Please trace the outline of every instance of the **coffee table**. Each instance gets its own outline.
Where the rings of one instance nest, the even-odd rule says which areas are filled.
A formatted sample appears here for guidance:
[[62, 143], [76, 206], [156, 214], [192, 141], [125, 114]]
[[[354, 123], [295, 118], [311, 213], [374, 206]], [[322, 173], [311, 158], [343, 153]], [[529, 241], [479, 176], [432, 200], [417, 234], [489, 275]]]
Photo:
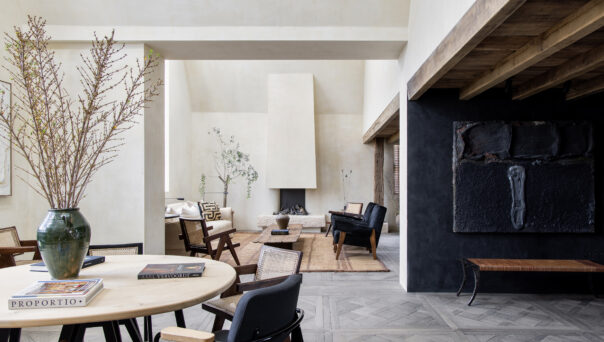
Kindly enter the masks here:
[[[208, 259], [178, 256], [150, 255], [130, 255], [126, 256], [106, 256], [106, 262], [82, 270], [79, 278], [103, 278], [104, 288], [88, 306], [80, 307], [20, 310], [8, 310], [7, 300], [10, 296], [37, 280], [50, 280], [47, 272], [30, 272], [28, 265], [0, 269], [0, 305], [0, 323], [0, 340], [5, 341], [10, 331], [11, 340], [18, 340], [21, 328], [54, 325], [77, 327], [87, 323], [123, 320], [179, 310], [198, 304], [223, 292], [233, 284], [236, 278], [236, 273], [232, 266], [225, 263]], [[137, 274], [146, 264], [175, 263], [194, 263], [203, 261], [206, 266], [202, 277], [194, 278], [155, 279], [137, 280]], [[68, 336], [66, 340], [77, 341], [76, 336]]]
[[288, 226], [289, 234], [287, 235], [271, 235], [271, 230], [275, 229], [279, 229], [279, 227], [275, 225], [271, 225], [264, 229], [258, 238], [254, 242], [258, 243], [262, 243], [268, 246], [270, 246], [287, 249], [293, 249], [293, 243], [297, 242], [301, 234], [302, 230], [302, 224], [291, 224]]

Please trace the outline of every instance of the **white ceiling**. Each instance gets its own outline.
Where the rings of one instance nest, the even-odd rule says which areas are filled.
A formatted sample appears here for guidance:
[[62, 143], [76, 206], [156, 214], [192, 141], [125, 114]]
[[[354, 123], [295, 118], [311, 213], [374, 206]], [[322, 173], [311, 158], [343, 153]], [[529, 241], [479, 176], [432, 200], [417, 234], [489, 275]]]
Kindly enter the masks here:
[[2, 0], [15, 1], [24, 13], [42, 16], [52, 25], [69, 25], [122, 26], [126, 25], [143, 26], [377, 26], [381, 27], [396, 26], [408, 26], [409, 0]]

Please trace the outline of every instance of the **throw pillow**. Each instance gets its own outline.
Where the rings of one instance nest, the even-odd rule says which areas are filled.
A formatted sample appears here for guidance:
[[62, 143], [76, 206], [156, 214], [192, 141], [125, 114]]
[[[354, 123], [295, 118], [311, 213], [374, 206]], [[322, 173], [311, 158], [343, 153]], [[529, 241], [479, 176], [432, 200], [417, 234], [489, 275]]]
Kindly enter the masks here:
[[185, 206], [182, 208], [181, 215], [183, 217], [188, 218], [192, 218], [199, 217], [200, 215], [199, 210], [197, 206]]
[[203, 202], [199, 205], [201, 206], [202, 214], [203, 218], [207, 221], [212, 221], [221, 220], [221, 215], [219, 206], [216, 203], [212, 202]]

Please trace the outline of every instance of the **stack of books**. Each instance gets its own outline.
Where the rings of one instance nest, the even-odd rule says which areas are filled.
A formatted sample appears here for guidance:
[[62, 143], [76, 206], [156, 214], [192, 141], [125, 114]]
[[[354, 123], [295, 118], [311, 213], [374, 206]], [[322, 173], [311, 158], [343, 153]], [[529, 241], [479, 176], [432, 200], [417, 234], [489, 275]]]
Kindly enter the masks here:
[[15, 294], [9, 299], [8, 304], [10, 310], [45, 308], [72, 307], [87, 306], [97, 294], [102, 290], [103, 286], [102, 278], [95, 279], [60, 280], [42, 281], [33, 282], [33, 284]]

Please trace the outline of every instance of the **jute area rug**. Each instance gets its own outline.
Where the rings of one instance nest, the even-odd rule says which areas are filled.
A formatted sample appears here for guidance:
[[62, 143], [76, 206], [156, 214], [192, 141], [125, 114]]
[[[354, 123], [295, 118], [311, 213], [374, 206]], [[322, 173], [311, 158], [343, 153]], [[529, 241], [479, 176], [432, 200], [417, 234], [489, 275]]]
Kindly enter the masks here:
[[[303, 252], [303, 257], [300, 272], [387, 272], [390, 270], [379, 260], [374, 260], [371, 254], [364, 248], [344, 245], [339, 260], [336, 260], [332, 245], [333, 238], [330, 236], [326, 238], [324, 234], [312, 233], [303, 233], [298, 242], [294, 244], [294, 249]], [[258, 233], [242, 232], [236, 232], [232, 241], [242, 244], [236, 250], [241, 265], [257, 263], [260, 250], [263, 244], [252, 242], [258, 237]], [[228, 250], [221, 255], [221, 260], [235, 266], [234, 260]]]

